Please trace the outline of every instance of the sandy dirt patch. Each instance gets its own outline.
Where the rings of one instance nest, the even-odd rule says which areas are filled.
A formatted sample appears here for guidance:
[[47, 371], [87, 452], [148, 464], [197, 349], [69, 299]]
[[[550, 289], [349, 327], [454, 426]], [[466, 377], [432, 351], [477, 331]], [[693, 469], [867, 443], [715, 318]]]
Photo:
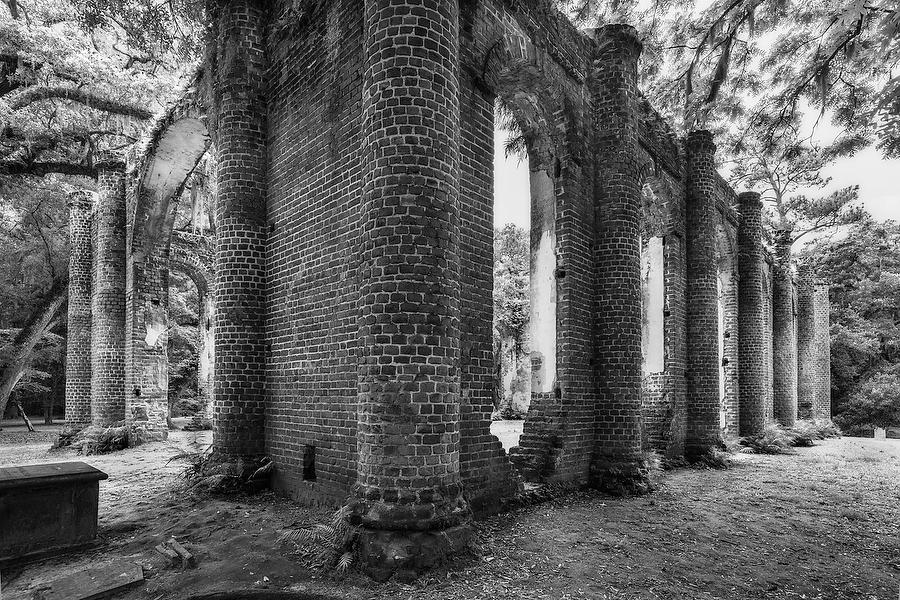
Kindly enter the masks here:
[[[116, 597], [128, 599], [177, 600], [202, 591], [259, 588], [304, 590], [331, 593], [335, 598], [406, 599], [708, 599], [894, 599], [900, 590], [900, 442], [850, 438], [826, 441], [788, 456], [739, 455], [732, 469], [716, 471], [686, 469], [661, 474], [659, 491], [647, 497], [621, 500], [586, 491], [477, 522], [477, 552], [411, 584], [393, 582], [377, 585], [356, 574], [339, 583], [306, 567], [302, 559], [273, 544], [279, 530], [326, 519], [330, 509], [304, 507], [270, 493], [239, 499], [198, 499], [183, 491], [179, 464], [165, 462], [177, 452], [204, 447], [209, 433], [174, 432], [169, 441], [96, 458], [33, 451], [30, 445], [0, 446], [0, 464], [82, 459], [111, 475], [101, 486], [101, 530], [104, 546], [3, 573], [3, 598], [28, 598], [38, 584], [83, 568], [122, 558], [144, 564], [149, 579], [144, 586]], [[166, 568], [151, 548], [173, 535], [199, 558], [199, 568], [182, 572]]]

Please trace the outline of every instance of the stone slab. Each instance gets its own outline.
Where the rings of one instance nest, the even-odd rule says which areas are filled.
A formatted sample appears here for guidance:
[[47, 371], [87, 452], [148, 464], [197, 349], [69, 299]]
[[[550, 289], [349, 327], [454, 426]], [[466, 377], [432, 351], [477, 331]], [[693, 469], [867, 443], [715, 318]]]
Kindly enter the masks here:
[[144, 580], [142, 567], [132, 562], [120, 561], [97, 568], [84, 570], [41, 586], [35, 591], [34, 598], [41, 600], [97, 600], [108, 597], [116, 592], [140, 583]]

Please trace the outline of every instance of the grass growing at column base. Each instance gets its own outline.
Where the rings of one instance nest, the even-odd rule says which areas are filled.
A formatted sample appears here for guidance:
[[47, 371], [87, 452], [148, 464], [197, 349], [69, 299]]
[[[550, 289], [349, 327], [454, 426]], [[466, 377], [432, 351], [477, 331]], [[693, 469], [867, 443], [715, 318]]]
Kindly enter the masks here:
[[815, 440], [840, 437], [840, 430], [830, 421], [818, 420], [820, 421], [798, 421], [793, 427], [787, 428], [774, 424], [767, 424], [762, 434], [740, 438], [737, 451], [762, 454], [790, 454], [795, 452], [794, 447], [809, 447], [814, 445]]
[[661, 470], [661, 460], [658, 454], [651, 452], [646, 452], [633, 459], [602, 457], [595, 460], [591, 468], [591, 478], [590, 487], [614, 496], [635, 496], [642, 495], [652, 492], [656, 487], [656, 476]]

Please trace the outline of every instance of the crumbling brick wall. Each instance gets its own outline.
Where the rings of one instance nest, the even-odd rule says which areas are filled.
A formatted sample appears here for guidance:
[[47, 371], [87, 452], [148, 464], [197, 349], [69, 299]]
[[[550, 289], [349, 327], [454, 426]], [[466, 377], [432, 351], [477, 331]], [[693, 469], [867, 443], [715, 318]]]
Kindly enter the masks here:
[[79, 190], [71, 194], [68, 202], [69, 212], [69, 280], [65, 374], [65, 417], [67, 424], [73, 427], [85, 426], [91, 422], [91, 293], [93, 276], [91, 227], [94, 200], [92, 194]]
[[125, 419], [125, 290], [126, 286], [125, 237], [126, 224], [125, 163], [121, 158], [107, 157], [98, 164], [98, 196], [93, 222], [93, 278], [91, 296], [92, 325], [91, 330], [91, 418], [93, 425], [108, 426]]

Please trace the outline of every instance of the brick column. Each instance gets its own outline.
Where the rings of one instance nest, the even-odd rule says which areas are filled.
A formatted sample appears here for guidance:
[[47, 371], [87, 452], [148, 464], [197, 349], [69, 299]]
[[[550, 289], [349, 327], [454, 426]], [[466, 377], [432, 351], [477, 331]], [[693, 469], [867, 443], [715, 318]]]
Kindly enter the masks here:
[[92, 371], [91, 400], [92, 424], [99, 426], [107, 426], [125, 419], [125, 324], [126, 250], [125, 164], [120, 158], [106, 157], [98, 165], [98, 196], [93, 225], [95, 238], [93, 261], [91, 352]]
[[637, 158], [637, 65], [642, 47], [633, 26], [614, 24], [596, 30], [591, 89], [593, 105], [595, 178], [594, 185], [594, 209], [596, 221], [594, 242], [595, 300], [595, 343], [597, 390], [594, 461], [591, 468], [593, 485], [612, 493], [635, 493], [649, 490], [647, 470], [641, 455], [642, 326], [640, 241], [641, 201], [641, 181]]
[[759, 194], [755, 192], [746, 192], [739, 195], [739, 206], [741, 221], [738, 230], [739, 270], [738, 311], [739, 431], [741, 437], [761, 434], [765, 424], [765, 396], [767, 392], [767, 371], [766, 362], [768, 338], [767, 333], [766, 298], [764, 292], [763, 281], [765, 264], [763, 255], [761, 215], [762, 205]]
[[815, 311], [815, 303], [816, 279], [814, 269], [808, 265], [801, 265], [798, 270], [797, 301], [796, 329], [797, 335], [797, 416], [801, 419], [811, 419], [817, 391], [818, 367], [818, 360], [815, 333], [816, 324]]
[[775, 231], [775, 262], [773, 270], [773, 310], [773, 410], [775, 421], [784, 426], [794, 426], [797, 413], [797, 355], [795, 327], [794, 289], [791, 268], [791, 231]]
[[688, 135], [686, 147], [687, 155], [686, 239], [687, 273], [686, 297], [687, 307], [687, 425], [685, 445], [685, 455], [691, 460], [709, 453], [711, 448], [721, 445], [719, 396], [718, 311], [717, 271], [715, 248], [715, 147], [711, 133], [707, 131], [693, 131]]
[[360, 526], [360, 553], [367, 569], [375, 578], [385, 578], [397, 571], [413, 571], [433, 565], [467, 538], [470, 515], [460, 484], [460, 357], [459, 206], [458, 3], [454, 0], [366, 0], [364, 5], [363, 148], [360, 265], [358, 452], [357, 481], [353, 488], [351, 522]]
[[69, 236], [70, 248], [65, 380], [65, 419], [68, 426], [79, 429], [91, 423], [91, 293], [93, 276], [91, 227], [93, 199], [89, 192], [77, 191], [70, 195], [68, 203], [69, 213]]
[[830, 348], [830, 311], [829, 284], [820, 280], [816, 282], [814, 298], [815, 328], [815, 344], [818, 363], [816, 386], [817, 390], [812, 409], [812, 418], [818, 420], [831, 420], [831, 395]]
[[266, 209], [266, 125], [264, 30], [265, 13], [261, 3], [250, 0], [226, 0], [219, 3], [216, 75], [218, 171], [216, 205], [216, 289], [213, 445], [214, 451], [223, 459], [254, 458], [264, 453], [265, 361], [266, 351], [264, 333]]

